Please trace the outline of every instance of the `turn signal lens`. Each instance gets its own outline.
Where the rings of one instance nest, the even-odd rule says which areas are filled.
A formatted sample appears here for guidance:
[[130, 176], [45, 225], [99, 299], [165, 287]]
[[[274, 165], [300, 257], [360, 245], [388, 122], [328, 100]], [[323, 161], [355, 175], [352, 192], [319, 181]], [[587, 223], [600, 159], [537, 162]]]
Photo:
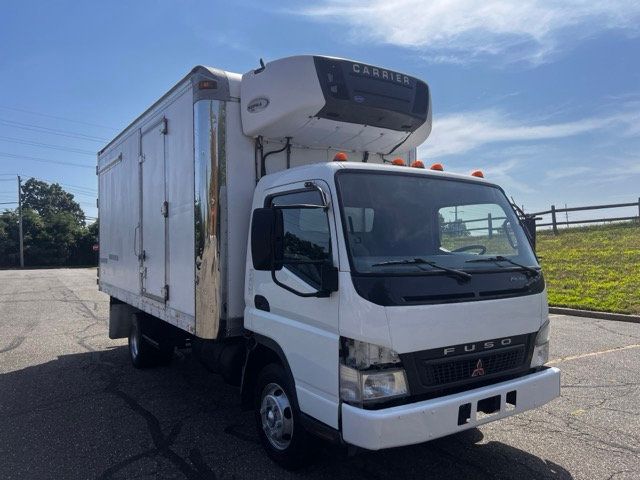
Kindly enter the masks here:
[[399, 166], [406, 166], [406, 165], [405, 161], [401, 158], [397, 158], [390, 162], [394, 165]]
[[538, 332], [534, 344], [534, 351], [532, 357], [530, 366], [533, 368], [542, 366], [549, 361], [549, 347], [550, 325], [548, 318]]
[[471, 177], [472, 176], [480, 178], [484, 178], [484, 175], [482, 171], [480, 170], [475, 170], [471, 173]]
[[411, 163], [411, 167], [416, 168], [420, 168], [424, 169], [425, 167], [423, 162], [419, 160], [417, 160]]
[[433, 170], [440, 171], [444, 171], [444, 168], [442, 164], [440, 163], [435, 163], [431, 165], [430, 169]]
[[348, 155], [344, 152], [338, 152], [334, 157], [333, 161], [347, 161], [348, 159]]

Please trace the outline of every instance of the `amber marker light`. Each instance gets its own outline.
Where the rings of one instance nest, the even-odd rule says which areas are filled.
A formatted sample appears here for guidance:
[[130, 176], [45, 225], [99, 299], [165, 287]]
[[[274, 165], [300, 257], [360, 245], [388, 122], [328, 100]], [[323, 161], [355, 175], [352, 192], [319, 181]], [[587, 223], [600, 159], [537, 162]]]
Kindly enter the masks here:
[[203, 80], [198, 83], [198, 87], [200, 90], [209, 89], [217, 89], [217, 81], [213, 80]]
[[333, 161], [347, 161], [348, 159], [348, 155], [344, 152], [339, 152], [335, 154]]
[[431, 170], [440, 171], [444, 171], [444, 168], [442, 164], [440, 163], [433, 163], [430, 168]]
[[475, 170], [471, 173], [471, 177], [472, 176], [480, 178], [484, 178], [484, 175], [482, 171], [480, 170]]
[[415, 161], [411, 163], [411, 167], [415, 168], [419, 168], [424, 169], [425, 167], [423, 162], [419, 160], [415, 160]]
[[406, 166], [406, 165], [405, 161], [401, 158], [396, 158], [391, 162], [393, 165], [400, 166]]

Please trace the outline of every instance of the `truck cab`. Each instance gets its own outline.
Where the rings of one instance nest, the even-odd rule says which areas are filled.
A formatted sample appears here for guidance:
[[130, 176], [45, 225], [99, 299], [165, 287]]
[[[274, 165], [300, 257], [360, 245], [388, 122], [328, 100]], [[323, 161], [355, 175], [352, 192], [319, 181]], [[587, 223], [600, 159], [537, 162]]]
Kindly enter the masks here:
[[[421, 168], [336, 161], [292, 169], [262, 178], [256, 188], [245, 285], [245, 328], [267, 345], [277, 345], [286, 361], [299, 410], [338, 432], [344, 442], [373, 450], [426, 441], [542, 405], [559, 395], [558, 370], [544, 367], [548, 354], [548, 313], [544, 280], [524, 230], [501, 188], [483, 179]], [[275, 429], [271, 433], [279, 439], [292, 433]]]

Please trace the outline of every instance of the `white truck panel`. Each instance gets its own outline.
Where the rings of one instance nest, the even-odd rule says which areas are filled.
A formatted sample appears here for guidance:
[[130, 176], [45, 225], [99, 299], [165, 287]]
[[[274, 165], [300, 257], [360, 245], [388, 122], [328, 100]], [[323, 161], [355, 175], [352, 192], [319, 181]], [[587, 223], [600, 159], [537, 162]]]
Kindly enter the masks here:
[[[538, 331], [546, 319], [542, 314], [542, 305], [546, 298], [546, 292], [538, 294], [501, 299], [420, 306], [406, 306], [399, 310], [390, 306], [385, 308], [388, 317], [392, 348], [399, 353], [404, 353], [450, 345], [468, 343], [483, 339], [514, 336], [527, 332]], [[436, 337], [431, 332], [439, 332]]]
[[252, 140], [242, 134], [242, 129], [239, 102], [226, 102], [226, 140], [227, 150], [226, 179], [227, 183], [225, 196], [227, 216], [226, 254], [227, 272], [227, 286], [228, 296], [227, 319], [238, 319], [237, 323], [240, 328], [244, 314], [244, 286], [246, 251], [253, 196], [256, 183], [256, 174], [254, 156], [254, 145]]
[[164, 209], [166, 196], [165, 187], [166, 170], [165, 161], [165, 143], [166, 117], [161, 117], [155, 122], [145, 128], [141, 133], [140, 147], [141, 157], [140, 167], [141, 173], [141, 220], [140, 229], [141, 249], [143, 258], [142, 265], [142, 294], [151, 298], [164, 299], [168, 281], [166, 267], [166, 221]]
[[139, 169], [138, 165], [139, 147], [139, 131], [133, 131], [118, 144], [100, 157], [99, 194], [100, 226], [100, 281], [116, 286], [127, 291], [140, 293], [140, 281], [138, 260], [139, 232], [137, 228], [139, 220]]
[[[276, 139], [291, 135], [304, 126], [326, 103], [320, 86], [312, 56], [293, 56], [267, 63], [264, 70], [252, 70], [242, 75], [241, 92], [242, 126], [245, 134], [250, 137], [261, 136]], [[266, 103], [266, 107], [255, 106], [261, 100]]]
[[167, 274], [169, 289], [168, 306], [189, 316], [195, 316], [194, 303], [194, 187], [193, 137], [192, 122], [193, 109], [191, 92], [187, 91], [168, 106], [164, 114], [169, 120], [166, 141], [166, 188], [168, 204], [167, 259]]

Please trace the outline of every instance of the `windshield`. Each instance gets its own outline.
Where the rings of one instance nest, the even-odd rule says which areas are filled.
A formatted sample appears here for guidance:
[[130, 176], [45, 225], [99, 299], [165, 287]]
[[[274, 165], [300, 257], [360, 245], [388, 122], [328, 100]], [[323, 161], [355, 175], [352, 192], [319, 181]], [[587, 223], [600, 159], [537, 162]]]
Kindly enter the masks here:
[[370, 274], [424, 273], [445, 274], [441, 267], [472, 272], [476, 270], [499, 270], [521, 268], [503, 259], [534, 268], [538, 265], [529, 243], [504, 193], [494, 186], [462, 181], [436, 178], [424, 175], [394, 173], [352, 172], [338, 172], [336, 176], [340, 195], [341, 212], [353, 268], [356, 272]]

